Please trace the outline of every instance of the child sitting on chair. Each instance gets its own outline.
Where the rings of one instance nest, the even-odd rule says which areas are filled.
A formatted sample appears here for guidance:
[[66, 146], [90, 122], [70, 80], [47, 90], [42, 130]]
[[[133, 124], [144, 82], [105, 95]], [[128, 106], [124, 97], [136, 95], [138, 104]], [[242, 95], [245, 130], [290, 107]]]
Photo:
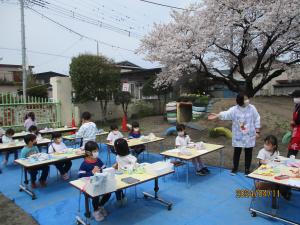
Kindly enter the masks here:
[[[176, 138], [175, 143], [176, 147], [186, 147], [191, 143], [191, 139], [190, 138], [187, 134], [185, 130], [185, 125], [183, 124], [178, 124], [176, 127], [178, 135]], [[203, 163], [200, 156], [198, 156], [198, 157], [192, 160], [196, 170], [196, 174], [200, 176], [202, 176], [206, 175], [210, 172], [208, 169]]]
[[42, 137], [38, 130], [37, 126], [33, 125], [29, 127], [28, 132], [35, 135], [37, 137], [37, 141], [38, 140], [42, 139]]
[[[6, 144], [13, 143], [14, 143], [14, 142], [13, 138], [12, 138], [15, 133], [13, 129], [12, 128], [8, 128], [10, 129], [7, 129], [5, 133], [2, 137], [2, 143]], [[14, 158], [15, 160], [18, 159], [18, 151], [14, 151], [12, 152], [4, 152], [3, 155], [3, 163], [2, 161], [3, 166], [6, 166], [9, 158], [9, 155], [12, 153], [14, 153]]]
[[[118, 130], [118, 126], [114, 124], [110, 126], [110, 132], [107, 137], [107, 141], [111, 144], [114, 145], [114, 142], [118, 139], [123, 138], [123, 137], [122, 133]], [[114, 148], [110, 148], [110, 149], [112, 152], [112, 153], [116, 154], [116, 152]]]
[[[116, 151], [117, 156], [116, 157], [116, 163], [113, 167], [118, 170], [124, 170], [133, 169], [137, 161], [137, 158], [131, 155], [129, 149], [127, 141], [124, 139], [121, 138], [114, 141], [114, 147]], [[119, 206], [123, 206], [127, 203], [127, 199], [124, 194], [122, 190], [116, 192], [117, 204]]]
[[91, 121], [91, 113], [87, 112], [83, 112], [81, 117], [82, 121], [82, 124], [78, 131], [75, 135], [78, 138], [82, 138], [82, 147], [84, 147], [87, 142], [90, 141], [96, 141], [96, 135], [98, 131], [95, 123]]
[[[141, 133], [140, 129], [139, 124], [138, 122], [133, 122], [132, 125], [132, 127], [128, 137], [130, 139], [136, 138], [140, 138], [141, 137]], [[133, 149], [132, 154], [137, 157], [138, 157], [140, 153], [142, 153], [145, 149], [145, 145], [138, 145], [131, 148]]]
[[[101, 173], [102, 171], [105, 167], [104, 163], [98, 158], [99, 150], [98, 144], [96, 142], [92, 141], [88, 141], [85, 145], [84, 147], [85, 151], [85, 158], [80, 167], [79, 172], [79, 178], [84, 177], [88, 177], [92, 176], [97, 173]], [[105, 203], [107, 203], [110, 198], [111, 194], [104, 194], [100, 201], [100, 196], [94, 197], [92, 199], [92, 203], [94, 210], [94, 217], [96, 221], [102, 221], [108, 214], [104, 207]]]
[[[52, 135], [52, 142], [49, 147], [48, 150], [48, 152], [49, 154], [54, 153], [65, 153], [66, 149], [67, 151], [67, 146], [63, 143], [62, 138], [62, 134], [59, 132], [54, 132]], [[72, 165], [72, 161], [70, 160], [64, 160], [64, 161], [56, 163], [55, 165], [56, 167], [59, 171], [61, 175], [63, 180], [68, 180], [69, 178], [68, 172], [70, 169]]]
[[[259, 152], [257, 156], [258, 161], [259, 165], [265, 165], [275, 160], [279, 155], [277, 138], [273, 135], [268, 135], [264, 140], [264, 146]], [[286, 200], [290, 200], [290, 193], [291, 195], [290, 189], [285, 187], [286, 186], [278, 185], [274, 185], [273, 183], [258, 181], [256, 181], [255, 184], [256, 188], [262, 190], [279, 190], [281, 194]]]
[[[25, 143], [26, 145], [21, 151], [21, 158], [28, 158], [28, 157], [39, 153], [39, 151], [36, 145], [37, 143], [36, 136], [33, 134], [27, 134], [24, 138]], [[41, 187], [45, 187], [46, 185], [46, 181], [49, 171], [49, 166], [41, 166], [36, 168], [28, 170], [29, 173], [31, 178], [31, 186], [32, 188], [36, 188], [37, 186], [35, 182], [36, 182], [36, 178], [39, 170], [41, 170], [42, 171], [40, 179], [39, 179]]]

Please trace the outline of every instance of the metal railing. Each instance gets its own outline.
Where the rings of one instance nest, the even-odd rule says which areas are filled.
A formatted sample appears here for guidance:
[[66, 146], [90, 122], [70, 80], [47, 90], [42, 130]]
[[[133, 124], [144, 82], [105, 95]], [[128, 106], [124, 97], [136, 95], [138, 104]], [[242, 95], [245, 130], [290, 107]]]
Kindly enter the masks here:
[[34, 112], [39, 128], [46, 127], [53, 127], [53, 128], [61, 126], [61, 117], [60, 102], [55, 102], [49, 98], [32, 97], [28, 96], [25, 103], [23, 97], [18, 95], [14, 93], [0, 93], [0, 127], [6, 128], [10, 127], [16, 130], [24, 130], [24, 121], [25, 115], [29, 112]]

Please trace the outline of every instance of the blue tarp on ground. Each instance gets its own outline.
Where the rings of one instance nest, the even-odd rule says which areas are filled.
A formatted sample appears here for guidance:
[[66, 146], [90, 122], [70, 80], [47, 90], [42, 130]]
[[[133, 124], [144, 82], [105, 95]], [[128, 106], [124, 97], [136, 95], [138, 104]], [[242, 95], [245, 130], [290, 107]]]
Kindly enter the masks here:
[[[142, 191], [153, 192], [153, 181], [137, 186], [138, 199], [135, 199], [135, 192], [133, 187], [125, 191], [128, 198], [128, 204], [122, 208], [116, 208], [114, 194], [106, 207], [111, 214], [104, 221], [99, 223], [109, 225], [115, 224], [128, 225], [151, 225], [155, 224], [164, 225], [218, 225], [222, 224], [253, 225], [264, 225], [283, 224], [275, 220], [259, 216], [255, 217], [251, 217], [248, 209], [250, 204], [251, 199], [243, 198], [236, 198], [236, 189], [253, 189], [253, 180], [246, 178], [242, 173], [235, 176], [231, 176], [228, 170], [211, 167], [211, 174], [204, 177], [200, 177], [195, 175], [192, 168], [190, 168], [190, 186], [187, 187], [185, 181], [185, 168], [183, 167], [178, 169], [178, 175], [170, 175], [164, 179], [159, 179], [159, 195], [164, 199], [173, 202], [173, 208], [170, 212], [162, 205], [150, 199], [146, 200], [142, 198]], [[21, 170], [19, 166], [12, 165], [8, 165], [0, 176], [0, 191], [28, 213], [42, 225], [75, 224], [75, 216], [78, 215], [79, 192], [66, 182], [57, 178], [57, 171], [55, 167], [51, 166], [48, 182], [48, 188], [36, 189], [37, 199], [33, 200], [23, 192], [19, 192], [19, 187]], [[300, 224], [300, 193], [293, 192], [292, 201], [288, 202], [280, 198], [280, 205], [279, 214], [284, 217], [298, 221]], [[254, 203], [259, 209], [270, 210], [270, 199], [260, 198]], [[73, 161], [72, 174], [72, 179], [76, 178], [78, 169], [82, 159]], [[153, 161], [157, 161], [162, 159], [159, 155], [149, 154], [149, 158], [145, 154], [145, 160]], [[105, 161], [107, 157], [105, 147], [99, 156]], [[83, 208], [84, 199], [81, 197], [81, 211], [79, 214], [83, 215], [84, 207]], [[94, 220], [91, 224], [97, 224]]]

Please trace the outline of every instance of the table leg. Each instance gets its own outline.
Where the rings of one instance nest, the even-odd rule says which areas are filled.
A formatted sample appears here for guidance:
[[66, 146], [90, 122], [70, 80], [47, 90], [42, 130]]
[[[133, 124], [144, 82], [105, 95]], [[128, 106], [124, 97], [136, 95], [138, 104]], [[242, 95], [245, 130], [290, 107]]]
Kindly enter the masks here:
[[189, 163], [187, 160], [186, 165], [186, 184], [188, 188], [189, 186]]
[[277, 193], [279, 189], [277, 188], [279, 188], [278, 186], [275, 190], [275, 191], [276, 192], [272, 191], [272, 209], [277, 210], [279, 208], [278, 203], [278, 198]]
[[76, 223], [79, 224], [84, 225], [88, 225], [90, 224], [91, 214], [89, 204], [89, 197], [85, 194], [84, 193], [85, 201], [85, 211], [84, 215], [86, 219], [86, 221], [79, 216], [76, 216]]
[[[263, 212], [263, 211], [255, 209], [253, 204], [255, 196], [254, 198], [253, 196], [253, 200], [251, 202], [249, 210], [251, 214], [252, 217], [256, 217], [257, 215], [258, 214], [271, 218], [278, 220], [282, 222], [294, 225], [298, 225], [300, 224], [293, 221], [277, 216], [276, 217], [276, 212], [279, 207], [278, 204], [278, 191], [277, 189], [274, 193], [272, 190], [272, 197], [271, 202], [272, 202], [271, 206], [272, 210], [272, 213]], [[255, 184], [255, 179], [254, 181], [254, 186]]]
[[110, 167], [111, 165], [111, 157], [110, 153], [111, 155], [111, 150], [109, 146], [107, 148], [108, 153], [107, 151], [108, 157], [108, 163]]
[[147, 156], [147, 160], [149, 163], [149, 153], [148, 144], [145, 145]]
[[163, 142], [160, 142], [160, 152], [163, 152], [164, 148]]
[[258, 210], [257, 210], [253, 208], [248, 209], [250, 210], [251, 214], [252, 217], [256, 217], [257, 215], [258, 214], [271, 218], [278, 220], [285, 223], [295, 225], [299, 225], [299, 223], [283, 218], [278, 216], [274, 215]]
[[220, 174], [222, 170], [222, 169], [224, 165], [223, 166], [224, 162], [224, 155], [223, 150], [222, 148], [219, 152], [220, 154], [219, 158], [220, 156], [220, 161], [219, 164], [220, 162], [219, 168], [220, 166]]
[[[19, 186], [20, 189], [18, 190], [21, 192], [23, 191], [32, 197], [32, 200], [35, 200], [36, 198], [36, 196], [34, 192], [28, 188], [28, 174], [26, 169], [24, 168], [22, 168], [21, 171], [21, 184]], [[25, 176], [24, 183], [25, 184], [22, 183], [23, 179], [23, 172], [24, 174], [24, 178]], [[24, 169], [24, 173], [23, 171]]]
[[158, 201], [168, 207], [166, 208], [169, 210], [173, 209], [172, 208], [172, 203], [166, 201], [160, 198], [159, 199], [158, 193], [159, 189], [158, 182], [158, 178], [155, 178], [154, 183], [154, 196], [148, 193], [144, 192], [143, 193], [145, 199], [150, 198], [155, 200]]

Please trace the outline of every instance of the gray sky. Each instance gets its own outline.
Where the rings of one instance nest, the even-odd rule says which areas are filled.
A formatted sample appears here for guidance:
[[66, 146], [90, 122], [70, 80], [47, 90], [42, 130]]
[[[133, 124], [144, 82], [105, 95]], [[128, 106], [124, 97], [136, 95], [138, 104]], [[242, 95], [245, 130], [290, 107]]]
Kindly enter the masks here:
[[[34, 6], [34, 9], [56, 21], [81, 34], [107, 43], [113, 45], [128, 49], [134, 50], [138, 47], [140, 37], [148, 32], [151, 28], [154, 22], [166, 22], [170, 19], [169, 14], [171, 10], [169, 8], [153, 5], [137, 0], [47, 0], [51, 9]], [[82, 38], [55, 24], [32, 11], [25, 9], [27, 59], [28, 64], [35, 66], [34, 72], [38, 72], [53, 71], [68, 74], [71, 57], [83, 53], [91, 53], [96, 54], [96, 42]], [[0, 0], [0, 25], [1, 29], [0, 42], [0, 54], [1, 64], [21, 64], [20, 8], [17, 0]], [[100, 44], [99, 47], [100, 53], [117, 61], [127, 60], [143, 67], [149, 68], [159, 66], [145, 61], [142, 56], [136, 55], [132, 52], [113, 48]], [[119, 28], [132, 31], [132, 37], [105, 29], [100, 27], [76, 20], [70, 17], [72, 11], [82, 19], [84, 15], [90, 19], [96, 19]], [[152, 0], [155, 2], [181, 7], [185, 7], [197, 0]], [[29, 51], [35, 51], [64, 56], [64, 57], [34, 53]]]

